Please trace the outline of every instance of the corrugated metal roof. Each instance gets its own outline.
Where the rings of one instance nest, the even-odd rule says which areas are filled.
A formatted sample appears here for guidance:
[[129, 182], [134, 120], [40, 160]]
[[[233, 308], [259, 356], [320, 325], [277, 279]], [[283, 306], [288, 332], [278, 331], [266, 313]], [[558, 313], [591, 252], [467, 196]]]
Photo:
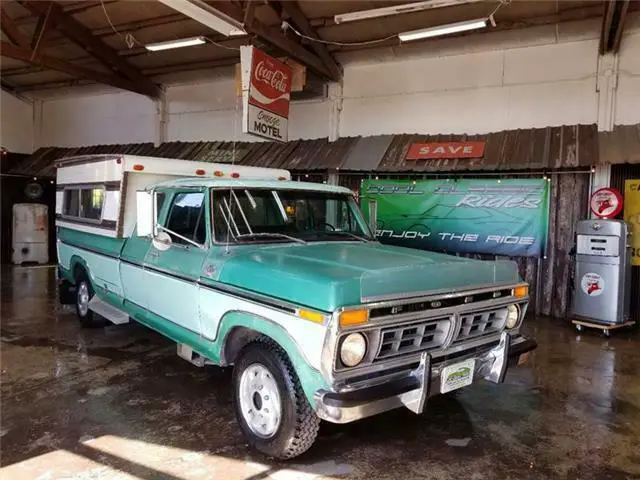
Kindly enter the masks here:
[[[102, 145], [73, 148], [42, 148], [12, 169], [9, 173], [39, 176], [55, 176], [54, 163], [57, 159], [68, 156], [108, 153], [132, 154], [224, 163], [234, 162], [243, 165], [279, 168], [304, 172], [332, 170], [390, 172], [549, 170], [560, 168], [578, 168], [610, 163], [640, 163], [640, 125], [618, 127], [612, 132], [597, 132], [596, 125], [574, 125], [498, 132], [482, 135], [433, 135], [429, 136], [412, 134], [341, 138], [331, 143], [325, 139], [291, 141], [286, 143], [264, 142], [232, 142], [168, 142], [156, 147], [150, 143], [118, 145]], [[475, 159], [406, 160], [407, 151], [413, 143], [433, 142], [477, 141], [486, 141], [484, 157]]]
[[620, 125], [615, 127], [613, 131], [609, 132], [599, 132], [599, 158], [601, 164], [619, 164], [623, 163], [640, 164], [640, 124], [635, 125]]
[[[597, 163], [597, 130], [595, 125], [577, 125], [534, 129], [503, 131], [482, 135], [399, 135], [394, 138], [381, 161], [374, 169], [379, 172], [417, 172], [452, 171], [549, 169], [573, 167], [588, 167]], [[413, 143], [461, 142], [462, 141], [485, 141], [484, 157], [474, 159], [462, 158], [418, 160], [406, 160], [407, 151]]]
[[359, 138], [343, 162], [341, 169], [351, 171], [367, 171], [374, 170], [380, 162], [390, 145], [395, 136], [392, 135], [381, 135]]

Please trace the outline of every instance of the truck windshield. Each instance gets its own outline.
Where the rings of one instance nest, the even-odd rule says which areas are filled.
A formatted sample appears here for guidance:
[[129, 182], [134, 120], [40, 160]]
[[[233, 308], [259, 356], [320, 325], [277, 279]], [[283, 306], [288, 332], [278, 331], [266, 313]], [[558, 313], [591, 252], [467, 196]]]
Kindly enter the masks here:
[[263, 243], [329, 241], [368, 241], [373, 239], [352, 196], [328, 192], [291, 189], [287, 190], [233, 188], [235, 189], [213, 190], [214, 235], [217, 242], [246, 243]]

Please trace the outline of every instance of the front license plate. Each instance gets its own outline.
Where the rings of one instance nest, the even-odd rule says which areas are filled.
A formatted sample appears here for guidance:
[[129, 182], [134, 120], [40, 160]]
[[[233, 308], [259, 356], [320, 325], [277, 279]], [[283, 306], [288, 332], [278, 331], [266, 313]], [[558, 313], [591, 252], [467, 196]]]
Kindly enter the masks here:
[[475, 366], [475, 359], [470, 359], [463, 362], [457, 363], [446, 367], [442, 370], [441, 379], [441, 393], [446, 393], [465, 386], [471, 385], [473, 381], [474, 370]]

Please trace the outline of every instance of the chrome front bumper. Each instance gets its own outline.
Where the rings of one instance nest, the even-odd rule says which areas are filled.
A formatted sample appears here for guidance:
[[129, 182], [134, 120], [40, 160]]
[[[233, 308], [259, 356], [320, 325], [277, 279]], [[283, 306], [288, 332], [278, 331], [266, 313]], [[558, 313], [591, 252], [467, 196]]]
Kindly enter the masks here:
[[370, 387], [339, 393], [322, 390], [315, 393], [316, 413], [321, 419], [334, 423], [347, 423], [400, 407], [405, 407], [418, 414], [423, 412], [427, 398], [440, 394], [441, 374], [445, 367], [466, 360], [475, 359], [473, 382], [482, 379], [495, 383], [503, 383], [509, 365], [518, 365], [537, 345], [535, 341], [519, 335], [512, 336], [505, 332], [501, 335], [499, 344], [488, 352], [478, 355], [461, 356], [453, 360], [434, 361], [426, 351], [421, 354], [419, 364], [404, 375], [386, 383], [379, 383]]

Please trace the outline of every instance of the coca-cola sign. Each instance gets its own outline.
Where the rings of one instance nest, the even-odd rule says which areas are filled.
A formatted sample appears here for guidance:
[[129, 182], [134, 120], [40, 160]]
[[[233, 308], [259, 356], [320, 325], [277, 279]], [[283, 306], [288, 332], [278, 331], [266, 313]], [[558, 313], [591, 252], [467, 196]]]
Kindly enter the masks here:
[[289, 66], [253, 47], [241, 47], [241, 59], [243, 95], [243, 130], [247, 133], [278, 141], [287, 141], [287, 128], [292, 80], [292, 70]]

